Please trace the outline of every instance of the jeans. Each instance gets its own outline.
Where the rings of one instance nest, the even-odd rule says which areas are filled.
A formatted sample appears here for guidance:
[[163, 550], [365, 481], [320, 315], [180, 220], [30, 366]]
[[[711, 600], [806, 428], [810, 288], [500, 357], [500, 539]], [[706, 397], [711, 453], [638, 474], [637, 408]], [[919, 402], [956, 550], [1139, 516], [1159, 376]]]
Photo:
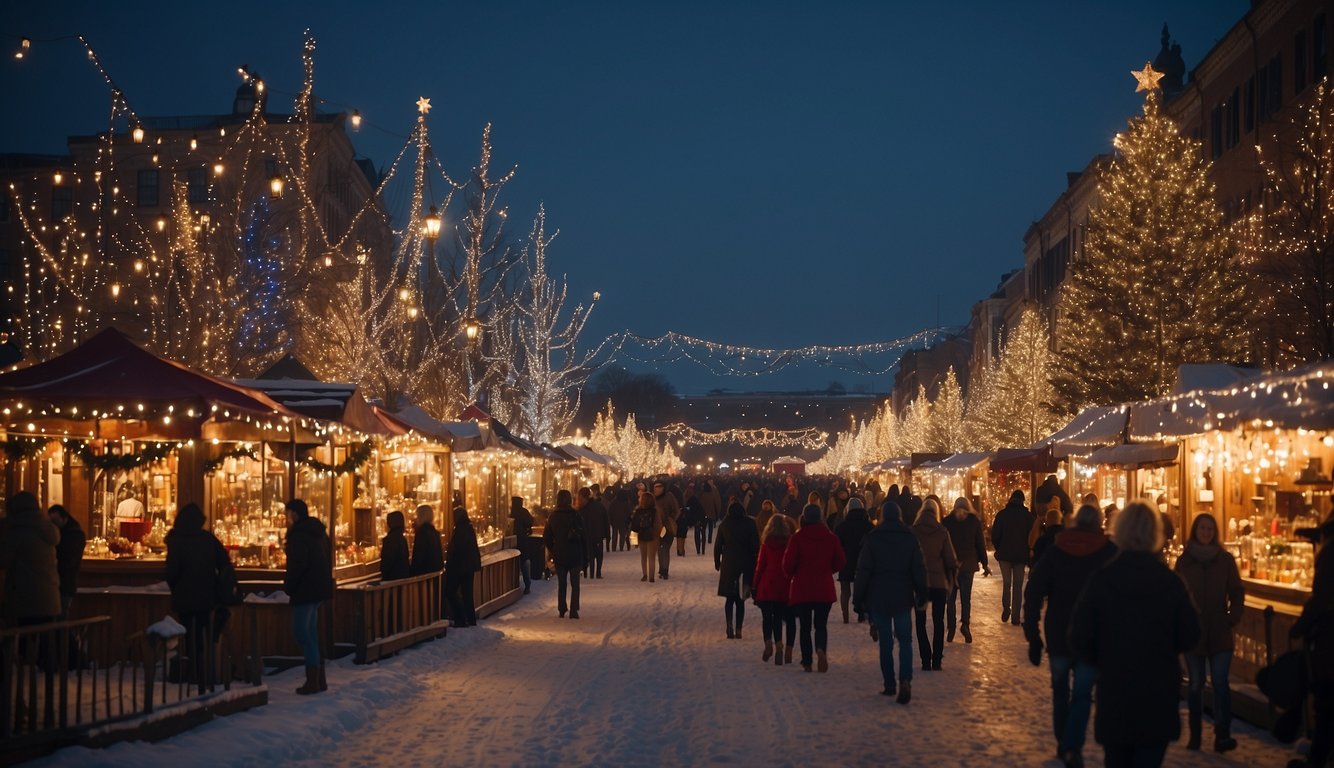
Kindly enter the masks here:
[[1096, 667], [1069, 656], [1050, 655], [1049, 660], [1050, 665], [1053, 708], [1053, 729], [1060, 751], [1080, 753], [1084, 747], [1092, 702], [1091, 696], [1097, 675]]
[[305, 666], [310, 667], [320, 666], [321, 658], [318, 631], [318, 619], [319, 603], [292, 604], [293, 630], [295, 639], [298, 645], [302, 648]]
[[729, 627], [733, 625], [733, 616], [735, 612], [735, 628], [738, 633], [741, 631], [745, 613], [745, 600], [728, 596], [725, 600], [725, 616]]
[[827, 620], [833, 604], [826, 602], [813, 602], [799, 604], [794, 606], [800, 625], [800, 634], [801, 664], [808, 667], [813, 663], [812, 630], [814, 631], [814, 650], [825, 651], [827, 648]]
[[1189, 712], [1192, 718], [1201, 717], [1206, 662], [1210, 669], [1210, 677], [1213, 687], [1213, 719], [1216, 734], [1225, 734], [1230, 735], [1231, 713], [1229, 674], [1230, 663], [1233, 655], [1231, 651], [1226, 651], [1208, 656], [1192, 653], [1185, 654], [1189, 682], [1187, 700]]
[[1022, 595], [1025, 567], [1024, 563], [1014, 563], [998, 560], [1003, 580], [1002, 601], [1003, 610], [1009, 613], [1011, 622], [1016, 625], [1021, 623]]
[[925, 608], [915, 610], [917, 635], [919, 644], [919, 653], [924, 665], [942, 661], [945, 630], [944, 619], [947, 590], [943, 588], [928, 588], [928, 594], [933, 626], [932, 637], [927, 636], [927, 612]]
[[956, 603], [962, 604], [958, 623], [965, 627], [970, 626], [971, 604], [971, 596], [975, 573], [971, 571], [967, 572], [960, 571], [957, 575], [956, 583], [949, 596], [947, 604], [947, 623], [951, 628], [956, 626]]
[[758, 606], [761, 611], [762, 619], [763, 638], [777, 645], [783, 645], [783, 632], [785, 625], [787, 629], [787, 641], [790, 646], [795, 639], [795, 617], [785, 602], [781, 601], [759, 601]]
[[1167, 743], [1153, 745], [1104, 745], [1104, 751], [1105, 757], [1104, 764], [1106, 768], [1157, 768], [1162, 765], [1167, 749]]
[[567, 610], [567, 581], [569, 585], [570, 599], [568, 605], [568, 609], [575, 612], [579, 611], [580, 583], [580, 569], [570, 566], [556, 565], [556, 571], [558, 582], [558, 611], [563, 615]]
[[644, 577], [650, 579], [654, 578], [654, 573], [656, 566], [656, 560], [658, 549], [658, 541], [641, 541], [638, 545], [641, 556], [641, 565]]
[[659, 575], [664, 578], [668, 578], [672, 549], [674, 542], [674, 537], [661, 537], [658, 542], [659, 550], [658, 554], [659, 566]]
[[895, 679], [893, 653], [893, 644], [897, 638], [899, 649], [898, 679], [905, 682], [912, 681], [912, 617], [913, 611], [909, 609], [892, 615], [875, 611], [870, 611], [870, 619], [877, 629], [878, 635], [880, 667], [886, 690], [895, 686]]

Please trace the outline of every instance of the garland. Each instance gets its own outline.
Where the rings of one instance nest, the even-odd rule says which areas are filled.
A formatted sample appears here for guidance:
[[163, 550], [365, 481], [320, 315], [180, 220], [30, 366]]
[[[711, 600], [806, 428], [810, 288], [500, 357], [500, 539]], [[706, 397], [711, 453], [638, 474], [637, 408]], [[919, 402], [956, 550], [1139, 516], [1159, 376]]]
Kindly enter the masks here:
[[238, 448], [233, 450], [227, 451], [214, 458], [206, 460], [203, 464], [203, 470], [206, 475], [213, 475], [224, 464], [227, 459], [234, 458], [248, 457], [253, 460], [259, 460], [253, 449]]
[[99, 455], [94, 454], [89, 443], [79, 443], [74, 451], [86, 467], [108, 471], [125, 471], [161, 461], [173, 453], [179, 446], [175, 443], [161, 443], [145, 444], [137, 453], [125, 454], [114, 454], [110, 453]]
[[35, 437], [9, 436], [4, 443], [4, 453], [12, 461], [30, 458], [40, 453], [50, 440], [49, 438]]
[[373, 445], [371, 440], [367, 439], [350, 451], [346, 459], [337, 464], [327, 464], [313, 458], [302, 459], [302, 463], [318, 471], [330, 472], [336, 475], [341, 475], [354, 471], [371, 458], [373, 451]]

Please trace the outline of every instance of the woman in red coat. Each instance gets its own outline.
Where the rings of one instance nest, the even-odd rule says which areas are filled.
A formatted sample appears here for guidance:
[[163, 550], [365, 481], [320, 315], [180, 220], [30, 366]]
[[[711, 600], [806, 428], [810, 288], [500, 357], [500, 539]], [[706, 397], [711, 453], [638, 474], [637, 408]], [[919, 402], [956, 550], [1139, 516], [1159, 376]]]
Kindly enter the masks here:
[[840, 540], [824, 525], [822, 510], [817, 505], [808, 505], [803, 511], [800, 529], [790, 539], [783, 558], [783, 570], [789, 577], [789, 604], [796, 613], [800, 623], [801, 665], [808, 673], [812, 668], [812, 625], [814, 628], [814, 648], [820, 672], [827, 672], [827, 620], [833, 603], [837, 598], [833, 577], [845, 566], [846, 558]]
[[[776, 513], [771, 515], [762, 533], [762, 543], [753, 580], [755, 601], [761, 611], [763, 619], [764, 651], [762, 660], [767, 662], [772, 656], [776, 665], [791, 662], [792, 647], [796, 636], [796, 619], [788, 604], [789, 579], [782, 566], [783, 557], [794, 527], [792, 519], [785, 515]], [[786, 630], [786, 649], [783, 642], [784, 627]]]

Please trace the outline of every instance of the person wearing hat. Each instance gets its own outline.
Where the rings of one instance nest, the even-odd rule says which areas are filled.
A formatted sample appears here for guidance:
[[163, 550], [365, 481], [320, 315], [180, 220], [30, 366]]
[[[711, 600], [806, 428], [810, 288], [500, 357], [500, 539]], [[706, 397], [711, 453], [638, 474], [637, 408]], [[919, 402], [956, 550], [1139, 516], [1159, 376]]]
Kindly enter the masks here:
[[802, 667], [807, 672], [812, 671], [812, 649], [818, 660], [818, 670], [823, 673], [828, 671], [827, 645], [828, 641], [827, 619], [836, 597], [832, 577], [846, 565], [846, 557], [840, 542], [824, 523], [822, 510], [817, 504], [810, 504], [803, 510], [800, 528], [790, 539], [783, 558], [783, 570], [789, 577], [789, 604], [795, 609], [800, 627], [799, 637]]
[[1300, 639], [1305, 643], [1311, 662], [1311, 679], [1310, 688], [1314, 703], [1315, 720], [1310, 748], [1306, 759], [1293, 759], [1288, 764], [1289, 768], [1314, 768], [1327, 765], [1334, 750], [1334, 511], [1332, 511], [1318, 528], [1298, 529], [1298, 534], [1317, 543], [1319, 550], [1315, 562], [1315, 572], [1311, 592], [1290, 632], [1292, 639]]
[[968, 498], [958, 497], [952, 511], [942, 522], [949, 534], [959, 562], [959, 568], [954, 585], [947, 599], [946, 611], [947, 629], [946, 640], [952, 642], [956, 627], [956, 603], [960, 605], [957, 626], [966, 643], [972, 643], [970, 627], [972, 590], [975, 573], [980, 567], [988, 577], [990, 572], [981, 521], [974, 512]]
[[[857, 562], [865, 536], [873, 530], [873, 526], [860, 498], [852, 496], [847, 503], [845, 519], [834, 528], [834, 533], [838, 537], [846, 555], [846, 563], [839, 573], [839, 600], [843, 623], [847, 624], [850, 620], [849, 609]], [[859, 624], [866, 620], [863, 612], [856, 612]]]
[[[884, 686], [881, 694], [897, 697], [898, 704], [908, 704], [911, 697], [913, 625], [913, 611], [916, 606], [927, 604], [928, 588], [924, 557], [916, 538], [902, 521], [900, 508], [894, 501], [882, 503], [880, 522], [866, 537], [859, 555], [854, 584], [853, 603], [855, 610], [869, 613], [872, 628], [871, 637], [879, 643], [879, 660]], [[899, 647], [898, 673], [896, 677], [893, 655], [895, 639]]]

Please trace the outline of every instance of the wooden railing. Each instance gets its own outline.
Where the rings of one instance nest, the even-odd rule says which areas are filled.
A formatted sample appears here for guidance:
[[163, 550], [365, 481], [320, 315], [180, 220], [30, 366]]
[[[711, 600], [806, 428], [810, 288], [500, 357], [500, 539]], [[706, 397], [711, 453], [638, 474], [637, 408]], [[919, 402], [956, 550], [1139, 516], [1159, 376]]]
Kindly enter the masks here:
[[199, 643], [189, 635], [165, 640], [141, 631], [126, 637], [113, 635], [113, 623], [108, 615], [0, 630], [0, 764], [41, 754], [63, 744], [73, 743], [95, 726], [153, 712], [155, 707], [203, 697], [220, 689], [230, 690], [235, 683], [258, 685], [261, 671], [253, 637], [250, 654], [236, 655], [225, 638], [221, 643], [209, 642], [214, 635], [212, 626], [201, 627]]
[[445, 636], [448, 624], [443, 618], [442, 605], [443, 575], [438, 572], [397, 580], [361, 585], [352, 590], [355, 603], [355, 661], [360, 664], [371, 663], [424, 640]]

